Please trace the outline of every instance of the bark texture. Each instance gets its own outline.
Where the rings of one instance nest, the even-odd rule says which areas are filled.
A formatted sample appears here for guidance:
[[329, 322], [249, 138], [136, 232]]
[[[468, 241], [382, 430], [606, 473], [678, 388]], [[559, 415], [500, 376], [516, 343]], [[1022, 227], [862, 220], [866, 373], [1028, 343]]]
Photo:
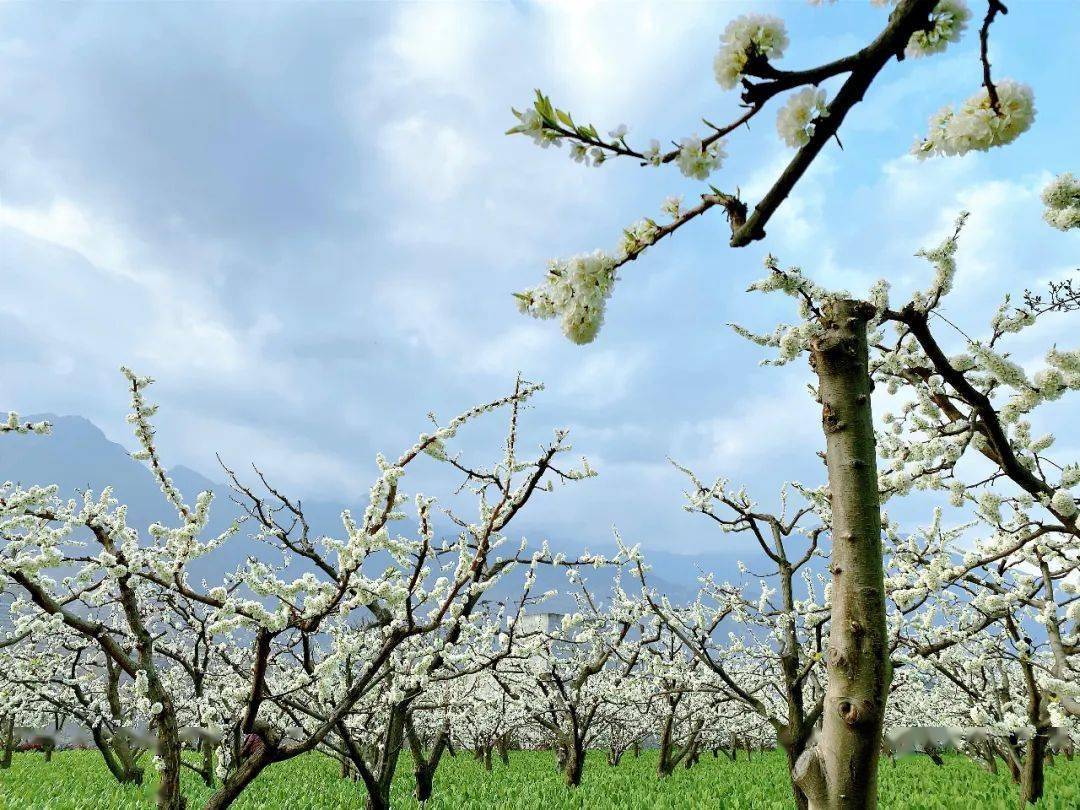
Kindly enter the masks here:
[[8, 769], [11, 765], [13, 752], [15, 743], [14, 736], [14, 715], [10, 714], [0, 719], [0, 735], [2, 735], [2, 751], [0, 751], [0, 769]]
[[832, 607], [829, 648], [826, 659], [828, 679], [820, 738], [797, 760], [792, 777], [808, 799], [810, 810], [866, 810], [877, 806], [877, 769], [884, 712], [891, 676], [887, 642], [880, 511], [870, 393], [872, 385], [868, 370], [867, 321], [872, 312], [867, 304], [851, 300], [838, 301], [822, 318], [824, 330], [812, 346], [811, 363], [818, 377], [832, 513], [831, 539]]

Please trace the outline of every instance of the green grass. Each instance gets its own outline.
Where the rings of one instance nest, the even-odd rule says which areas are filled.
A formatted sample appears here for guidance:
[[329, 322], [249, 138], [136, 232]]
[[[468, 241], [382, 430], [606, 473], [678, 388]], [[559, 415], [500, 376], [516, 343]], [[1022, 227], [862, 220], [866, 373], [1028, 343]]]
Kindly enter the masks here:
[[[563, 787], [550, 753], [512, 752], [510, 766], [497, 765], [489, 775], [468, 753], [446, 758], [436, 776], [435, 796], [426, 810], [458, 810], [586, 808], [600, 810], [709, 808], [713, 810], [768, 810], [791, 807], [783, 757], [776, 753], [756, 755], [751, 762], [704, 757], [691, 771], [681, 769], [665, 781], [655, 777], [655, 752], [645, 752], [638, 760], [628, 754], [616, 769], [607, 766], [601, 753], [590, 754], [582, 786], [574, 792]], [[153, 784], [122, 788], [111, 777], [96, 751], [58, 752], [49, 764], [37, 753], [16, 754], [11, 770], [0, 771], [0, 808], [8, 810], [113, 810], [153, 806]], [[897, 810], [936, 810], [940, 808], [1015, 808], [1018, 794], [1004, 770], [995, 777], [964, 757], [952, 756], [939, 768], [923, 757], [910, 757], [881, 765], [881, 807]], [[363, 785], [340, 779], [337, 764], [316, 754], [269, 768], [233, 806], [240, 810], [275, 808], [298, 810], [363, 807]], [[1042, 810], [1075, 810], [1080, 807], [1080, 760], [1071, 763], [1061, 758], [1047, 770], [1047, 797], [1037, 806]], [[415, 808], [409, 763], [404, 757], [393, 787], [394, 808]], [[210, 791], [186, 770], [184, 777], [190, 807], [198, 808]]]

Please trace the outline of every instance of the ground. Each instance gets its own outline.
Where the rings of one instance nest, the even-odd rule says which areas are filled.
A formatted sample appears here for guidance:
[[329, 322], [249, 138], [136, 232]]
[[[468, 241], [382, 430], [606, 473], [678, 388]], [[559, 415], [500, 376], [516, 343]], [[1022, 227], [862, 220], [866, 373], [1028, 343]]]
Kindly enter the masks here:
[[[586, 808], [600, 810], [709, 808], [715, 810], [780, 810], [791, 806], [782, 757], [775, 753], [758, 754], [748, 763], [743, 754], [737, 763], [705, 756], [690, 772], [682, 769], [664, 781], [655, 777], [655, 752], [644, 752], [638, 760], [628, 754], [617, 768], [608, 767], [599, 751], [589, 755], [583, 785], [574, 792], [563, 787], [552, 756], [543, 752], [512, 752], [509, 767], [497, 763], [489, 775], [468, 753], [446, 758], [437, 775], [435, 795], [427, 810], [458, 810]], [[0, 808], [6, 810], [112, 810], [153, 807], [153, 786], [121, 787], [111, 777], [96, 751], [58, 752], [49, 764], [37, 753], [16, 754], [11, 770], [0, 771]], [[924, 757], [902, 758], [894, 766], [886, 760], [881, 767], [881, 807], [909, 810], [1016, 808], [1018, 794], [1005, 772], [993, 776], [968, 759], [954, 755], [940, 768]], [[355, 808], [362, 806], [362, 785], [340, 779], [338, 764], [316, 754], [269, 768], [234, 806], [237, 810]], [[1039, 810], [1075, 810], [1080, 807], [1080, 759], [1071, 763], [1061, 758], [1047, 771], [1047, 798], [1038, 805]], [[415, 808], [410, 766], [404, 756], [394, 786], [394, 808]], [[209, 791], [191, 773], [185, 772], [185, 786], [191, 808], [198, 808]]]

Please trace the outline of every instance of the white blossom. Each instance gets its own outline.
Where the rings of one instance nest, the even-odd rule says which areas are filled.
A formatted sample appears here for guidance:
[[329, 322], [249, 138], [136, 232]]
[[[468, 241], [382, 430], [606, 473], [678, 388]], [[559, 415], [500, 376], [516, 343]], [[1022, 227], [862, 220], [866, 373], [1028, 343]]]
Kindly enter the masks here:
[[1000, 113], [994, 111], [986, 86], [982, 87], [957, 110], [948, 105], [931, 117], [928, 136], [916, 142], [911, 152], [921, 159], [934, 155], [962, 155], [972, 150], [981, 151], [1010, 143], [1031, 126], [1035, 118], [1034, 95], [1029, 85], [1007, 79], [996, 84]]
[[1045, 207], [1043, 216], [1046, 222], [1061, 231], [1080, 228], [1080, 184], [1072, 173], [1064, 173], [1054, 178], [1042, 191], [1041, 199]]
[[927, 31], [917, 31], [911, 36], [905, 52], [908, 56], [919, 57], [943, 52], [949, 43], [958, 42], [971, 16], [971, 12], [964, 0], [940, 0], [931, 13], [932, 27]]
[[790, 147], [797, 148], [805, 145], [814, 134], [817, 120], [828, 115], [825, 91], [814, 87], [807, 87], [789, 96], [785, 105], [777, 113], [777, 130], [784, 143]]
[[707, 179], [711, 173], [721, 166], [723, 160], [727, 155], [723, 148], [724, 144], [723, 139], [715, 141], [707, 146], [703, 146], [702, 140], [695, 135], [682, 139], [677, 159], [677, 163], [683, 175], [694, 179], [703, 180]]
[[714, 71], [717, 82], [725, 89], [733, 89], [738, 82], [748, 61], [754, 58], [779, 59], [789, 43], [783, 21], [776, 17], [756, 14], [741, 15], [730, 22], [721, 36], [721, 47], [714, 60]]

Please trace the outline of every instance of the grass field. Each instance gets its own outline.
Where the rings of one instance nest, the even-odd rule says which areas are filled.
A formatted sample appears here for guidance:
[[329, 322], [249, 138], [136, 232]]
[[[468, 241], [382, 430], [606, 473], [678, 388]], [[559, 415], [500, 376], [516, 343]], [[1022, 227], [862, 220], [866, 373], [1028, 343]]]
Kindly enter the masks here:
[[[599, 810], [659, 808], [719, 808], [768, 810], [791, 807], [782, 757], [774, 753], [755, 756], [751, 762], [704, 757], [691, 771], [681, 770], [665, 781], [655, 778], [655, 754], [645, 751], [638, 760], [628, 754], [617, 768], [608, 767], [601, 754], [590, 755], [582, 787], [572, 792], [563, 786], [550, 753], [512, 752], [510, 766], [497, 765], [489, 774], [468, 754], [445, 759], [436, 776], [435, 796], [426, 806], [432, 810], [595, 808]], [[112, 779], [96, 751], [58, 752], [49, 764], [37, 753], [16, 754], [11, 770], [0, 771], [0, 806], [5, 810], [43, 810], [144, 808], [153, 806], [153, 786], [121, 787]], [[966, 758], [949, 756], [944, 767], [934, 766], [927, 758], [901, 758], [895, 767], [886, 761], [881, 768], [881, 796], [883, 808], [926, 810], [941, 808], [1016, 808], [1017, 791], [1004, 772], [994, 777]], [[363, 807], [363, 786], [339, 778], [337, 764], [317, 754], [269, 768], [234, 805], [238, 810], [352, 808]], [[1037, 806], [1043, 810], [1075, 810], [1080, 807], [1080, 763], [1060, 759], [1047, 771], [1047, 797]], [[409, 762], [403, 757], [394, 786], [394, 807], [415, 808]], [[189, 808], [198, 808], [209, 792], [192, 774], [185, 772]]]

